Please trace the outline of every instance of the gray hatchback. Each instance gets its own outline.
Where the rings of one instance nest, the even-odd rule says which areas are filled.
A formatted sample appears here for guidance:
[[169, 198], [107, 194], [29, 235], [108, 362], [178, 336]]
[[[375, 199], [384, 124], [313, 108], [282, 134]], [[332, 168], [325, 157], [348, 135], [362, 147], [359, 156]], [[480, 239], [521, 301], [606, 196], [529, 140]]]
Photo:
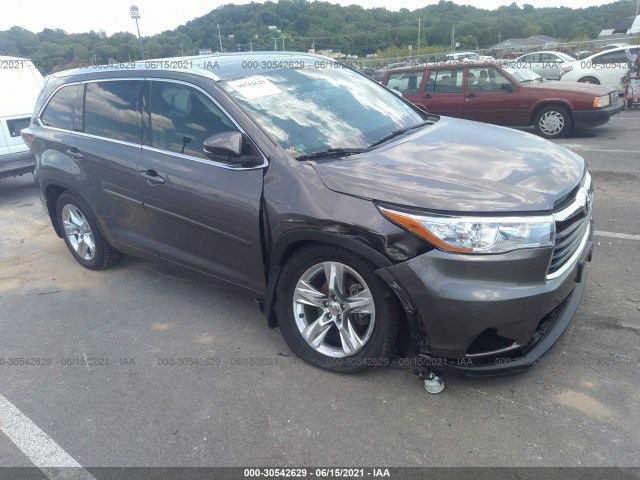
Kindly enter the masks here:
[[494, 374], [520, 370], [534, 364], [558, 340], [573, 318], [585, 287], [585, 264], [592, 254], [592, 183], [582, 158], [562, 147], [524, 132], [428, 114], [364, 75], [320, 56], [301, 54], [254, 53], [245, 55], [199, 56], [66, 71], [48, 77], [36, 107], [36, 115], [22, 134], [36, 158], [36, 179], [54, 228], [79, 263], [90, 269], [111, 267], [124, 254], [154, 259], [238, 287], [259, 299], [271, 327], [279, 326], [291, 350], [310, 363], [333, 371], [354, 372], [370, 366], [388, 364], [401, 331], [409, 333], [415, 370], [435, 392], [441, 383], [435, 373], [447, 366], [472, 374]]

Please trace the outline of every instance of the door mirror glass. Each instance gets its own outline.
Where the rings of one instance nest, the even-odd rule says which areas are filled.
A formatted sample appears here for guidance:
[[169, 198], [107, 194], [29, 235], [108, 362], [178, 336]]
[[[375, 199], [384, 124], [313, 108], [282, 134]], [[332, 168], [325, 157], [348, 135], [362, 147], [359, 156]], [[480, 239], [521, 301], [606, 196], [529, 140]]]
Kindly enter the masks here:
[[210, 157], [215, 156], [223, 156], [237, 158], [241, 156], [243, 139], [241, 133], [237, 131], [227, 131], [215, 134], [205, 139], [203, 143], [203, 149], [205, 154]]

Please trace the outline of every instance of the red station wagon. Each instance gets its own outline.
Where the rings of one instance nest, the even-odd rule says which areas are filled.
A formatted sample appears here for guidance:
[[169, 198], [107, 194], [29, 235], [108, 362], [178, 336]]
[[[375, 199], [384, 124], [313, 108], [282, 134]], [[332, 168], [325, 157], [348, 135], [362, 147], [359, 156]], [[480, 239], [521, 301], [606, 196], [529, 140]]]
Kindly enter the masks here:
[[535, 126], [537, 133], [546, 138], [559, 138], [565, 136], [573, 127], [582, 128], [599, 126], [607, 123], [610, 117], [620, 112], [623, 106], [615, 89], [591, 84], [553, 81], [543, 81], [541, 77], [530, 70], [505, 67], [492, 63], [470, 63], [462, 64], [440, 63], [420, 67], [396, 69], [387, 72], [381, 83], [400, 92], [409, 101], [431, 113], [497, 124], [516, 126]]

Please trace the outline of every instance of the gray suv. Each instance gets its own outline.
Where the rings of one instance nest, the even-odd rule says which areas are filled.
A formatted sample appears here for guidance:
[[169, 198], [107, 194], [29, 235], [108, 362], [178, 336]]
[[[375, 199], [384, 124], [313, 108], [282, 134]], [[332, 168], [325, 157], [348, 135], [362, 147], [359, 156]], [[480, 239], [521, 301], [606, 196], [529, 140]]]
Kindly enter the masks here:
[[91, 269], [109, 268], [125, 254], [156, 260], [238, 287], [258, 299], [271, 327], [279, 326], [291, 350], [310, 363], [333, 371], [354, 372], [370, 366], [387, 364], [402, 331], [410, 338], [416, 374], [428, 376], [436, 369], [451, 367], [472, 374], [507, 373], [533, 365], [559, 338], [573, 319], [585, 287], [585, 265], [592, 252], [591, 180], [581, 156], [528, 133], [426, 113], [359, 72], [314, 55], [255, 53], [174, 59], [61, 72], [47, 78], [30, 125], [22, 133], [36, 158], [35, 177], [55, 230], [80, 264]]

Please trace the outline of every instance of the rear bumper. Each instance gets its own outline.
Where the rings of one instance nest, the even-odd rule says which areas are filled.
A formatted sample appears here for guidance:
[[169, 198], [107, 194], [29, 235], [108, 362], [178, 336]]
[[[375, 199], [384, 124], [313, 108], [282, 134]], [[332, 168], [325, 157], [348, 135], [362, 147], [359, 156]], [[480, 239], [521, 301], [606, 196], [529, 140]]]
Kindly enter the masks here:
[[409, 299], [424, 328], [426, 349], [417, 357], [418, 369], [445, 367], [457, 369], [471, 375], [498, 375], [525, 369], [536, 364], [558, 340], [570, 324], [580, 303], [585, 286], [585, 264], [591, 259], [593, 244], [591, 232], [583, 248], [571, 265], [557, 278], [547, 279], [546, 272], [551, 253], [550, 249], [532, 249], [500, 255], [473, 256], [450, 254], [434, 250], [411, 260], [385, 269], [380, 275], [397, 290], [399, 285], [406, 295], [403, 304]]
[[3, 178], [22, 174], [32, 172], [35, 166], [35, 161], [33, 155], [30, 151], [26, 151], [15, 153], [0, 156], [0, 178]]
[[614, 105], [600, 109], [586, 110], [573, 110], [573, 123], [576, 128], [586, 128], [595, 127], [606, 124], [612, 116], [621, 112], [623, 108], [623, 102], [619, 102], [615, 105]]

